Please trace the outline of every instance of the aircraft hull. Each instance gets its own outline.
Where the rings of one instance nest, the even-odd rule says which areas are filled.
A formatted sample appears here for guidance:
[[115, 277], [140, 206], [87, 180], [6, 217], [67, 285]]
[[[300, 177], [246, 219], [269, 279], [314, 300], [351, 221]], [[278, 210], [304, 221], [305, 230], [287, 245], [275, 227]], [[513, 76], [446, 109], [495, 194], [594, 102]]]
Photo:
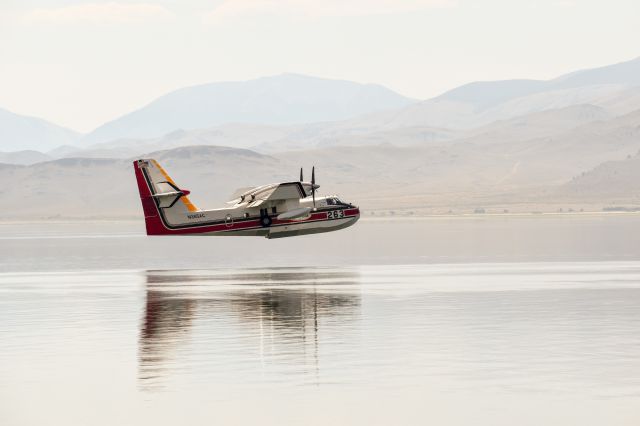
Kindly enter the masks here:
[[[314, 212], [309, 218], [302, 220], [278, 220], [275, 216], [271, 217], [272, 221], [271, 225], [265, 228], [261, 224], [260, 219], [254, 218], [227, 221], [219, 223], [203, 224], [192, 223], [183, 227], [179, 225], [168, 227], [160, 221], [152, 229], [148, 229], [149, 235], [191, 235], [214, 236], [263, 236], [270, 239], [329, 232], [345, 228], [354, 224], [361, 217], [358, 207]], [[329, 217], [341, 210], [345, 216], [335, 219]]]

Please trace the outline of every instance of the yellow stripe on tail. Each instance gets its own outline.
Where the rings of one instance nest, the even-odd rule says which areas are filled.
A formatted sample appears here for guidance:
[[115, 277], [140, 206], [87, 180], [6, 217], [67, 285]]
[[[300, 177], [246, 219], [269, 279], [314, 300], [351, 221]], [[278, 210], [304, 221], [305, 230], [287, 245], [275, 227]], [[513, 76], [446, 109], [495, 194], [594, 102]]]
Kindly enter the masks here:
[[[180, 198], [180, 200], [185, 206], [189, 212], [195, 212], [200, 210], [190, 201], [189, 197], [185, 195]], [[156, 160], [151, 160], [161, 173], [167, 181], [172, 184], [177, 186], [171, 177], [167, 173], [160, 165]]]

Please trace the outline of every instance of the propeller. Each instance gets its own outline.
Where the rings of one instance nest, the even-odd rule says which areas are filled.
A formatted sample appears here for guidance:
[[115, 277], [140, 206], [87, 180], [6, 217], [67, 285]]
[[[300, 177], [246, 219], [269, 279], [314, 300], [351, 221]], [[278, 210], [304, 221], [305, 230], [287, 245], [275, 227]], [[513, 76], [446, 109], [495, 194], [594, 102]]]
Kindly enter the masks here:
[[316, 189], [315, 180], [315, 166], [313, 166], [312, 169], [311, 187], [312, 193], [314, 210], [316, 209], [315, 194]]
[[300, 173], [300, 182], [303, 182], [303, 169], [301, 166]]

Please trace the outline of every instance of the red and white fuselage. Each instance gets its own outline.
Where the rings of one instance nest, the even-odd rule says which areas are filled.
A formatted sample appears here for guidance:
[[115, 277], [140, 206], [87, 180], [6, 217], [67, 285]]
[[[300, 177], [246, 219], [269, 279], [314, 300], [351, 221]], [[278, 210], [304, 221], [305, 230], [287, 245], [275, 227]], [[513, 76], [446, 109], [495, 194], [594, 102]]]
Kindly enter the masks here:
[[345, 228], [354, 224], [359, 218], [360, 213], [358, 208], [342, 202], [335, 196], [315, 197], [315, 204], [311, 195], [312, 189], [318, 189], [317, 185], [307, 182], [287, 182], [267, 185], [237, 191], [233, 199], [227, 203], [229, 207], [207, 210], [198, 209], [188, 198], [189, 191], [179, 188], [159, 164], [154, 159], [142, 159], [133, 162], [134, 169], [145, 217], [147, 235], [243, 235], [276, 238], [327, 232]]

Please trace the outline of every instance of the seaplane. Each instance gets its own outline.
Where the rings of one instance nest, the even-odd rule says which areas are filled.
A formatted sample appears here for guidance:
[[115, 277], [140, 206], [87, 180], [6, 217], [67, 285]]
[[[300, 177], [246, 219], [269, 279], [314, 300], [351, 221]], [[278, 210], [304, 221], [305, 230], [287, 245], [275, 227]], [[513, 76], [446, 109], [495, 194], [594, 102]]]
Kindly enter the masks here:
[[311, 182], [304, 182], [301, 168], [299, 181], [275, 183], [249, 188], [242, 188], [233, 193], [226, 207], [207, 210], [198, 209], [189, 199], [190, 191], [180, 188], [155, 159], [140, 159], [133, 162], [134, 169], [145, 219], [147, 235], [210, 235], [263, 236], [270, 239], [328, 232], [346, 228], [354, 224], [359, 218], [360, 212], [358, 207], [342, 201], [335, 195], [319, 197], [315, 195], [319, 187], [315, 179], [315, 167], [312, 168]]

